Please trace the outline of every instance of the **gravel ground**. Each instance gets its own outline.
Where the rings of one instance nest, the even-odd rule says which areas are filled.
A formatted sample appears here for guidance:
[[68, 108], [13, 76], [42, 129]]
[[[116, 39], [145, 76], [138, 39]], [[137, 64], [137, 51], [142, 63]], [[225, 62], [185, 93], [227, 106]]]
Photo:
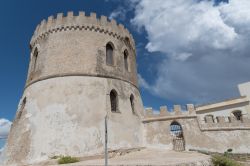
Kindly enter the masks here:
[[[202, 166], [207, 166], [211, 165], [210, 160], [210, 156], [202, 154], [195, 152], [180, 152], [170, 151], [162, 149], [146, 148], [148, 149], [143, 149], [139, 151], [127, 152], [129, 153], [123, 154], [116, 154], [111, 157], [108, 164], [109, 166], [112, 165], [148, 165], [146, 166], [153, 165], [157, 165], [177, 166], [175, 165], [182, 166], [193, 166], [197, 165]], [[76, 163], [71, 164], [67, 164], [67, 166], [78, 166], [93, 165], [97, 166], [98, 165], [104, 165], [104, 159], [102, 158], [100, 159], [92, 159], [86, 160]]]

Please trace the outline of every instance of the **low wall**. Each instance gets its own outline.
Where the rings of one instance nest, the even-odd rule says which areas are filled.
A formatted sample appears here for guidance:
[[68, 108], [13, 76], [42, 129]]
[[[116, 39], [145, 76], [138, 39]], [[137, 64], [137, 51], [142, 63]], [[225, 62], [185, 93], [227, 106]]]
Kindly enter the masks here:
[[[185, 149], [188, 150], [190, 149], [203, 150], [215, 152], [219, 152], [223, 153], [229, 148], [233, 149], [233, 153], [250, 153], [250, 120], [245, 116], [240, 122], [233, 117], [217, 117], [217, 122], [211, 121], [207, 121], [207, 123], [201, 119], [199, 119], [195, 113], [193, 105], [187, 105], [187, 111], [183, 112], [181, 110], [181, 106], [174, 106], [174, 112], [168, 112], [166, 107], [160, 107], [160, 114], [154, 114], [151, 108], [147, 109], [143, 120], [144, 126], [144, 142], [145, 146], [152, 147], [160, 147], [168, 149], [173, 149], [173, 137], [170, 132], [170, 124], [175, 121], [181, 125], [183, 131], [185, 144]], [[231, 120], [226, 121], [227, 118]]]

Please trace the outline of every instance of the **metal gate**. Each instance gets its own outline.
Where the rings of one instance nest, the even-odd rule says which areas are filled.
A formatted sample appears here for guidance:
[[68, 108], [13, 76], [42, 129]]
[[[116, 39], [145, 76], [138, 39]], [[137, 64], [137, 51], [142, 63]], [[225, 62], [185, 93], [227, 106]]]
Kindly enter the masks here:
[[180, 124], [177, 122], [175, 121], [171, 123], [170, 128], [171, 132], [170, 130], [172, 136], [173, 146], [173, 150], [178, 151], [184, 151], [185, 149], [185, 142], [182, 128]]

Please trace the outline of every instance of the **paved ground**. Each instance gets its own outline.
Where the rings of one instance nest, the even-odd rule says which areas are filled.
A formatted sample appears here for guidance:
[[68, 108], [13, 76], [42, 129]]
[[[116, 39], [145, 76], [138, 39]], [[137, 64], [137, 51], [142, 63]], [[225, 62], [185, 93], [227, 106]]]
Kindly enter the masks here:
[[[117, 153], [110, 154], [109, 164], [107, 165], [127, 165], [125, 166], [132, 165], [148, 165], [146, 166], [153, 165], [159, 165], [176, 166], [174, 165], [183, 166], [187, 166], [185, 165], [192, 166], [198, 165], [201, 166], [207, 166], [211, 165], [210, 162], [210, 156], [194, 152], [181, 152], [169, 151], [162, 149], [155, 149], [149, 148], [151, 149], [144, 149], [127, 152]], [[93, 158], [88, 158], [83, 159], [84, 161], [72, 164], [67, 164], [67, 166], [74, 166], [95, 165], [104, 165], [104, 160], [101, 156], [99, 159]], [[56, 166], [52, 164], [51, 164], [50, 166]]]

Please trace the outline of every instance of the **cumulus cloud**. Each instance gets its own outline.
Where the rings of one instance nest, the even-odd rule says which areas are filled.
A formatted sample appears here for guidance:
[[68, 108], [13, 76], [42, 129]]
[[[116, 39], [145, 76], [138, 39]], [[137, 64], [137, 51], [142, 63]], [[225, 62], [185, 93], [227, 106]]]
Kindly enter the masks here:
[[236, 87], [238, 83], [244, 82], [250, 80], [250, 53], [250, 0], [230, 0], [229, 3], [221, 3], [215, 6], [213, 1], [207, 0], [159, 0], [155, 1], [147, 0], [141, 0], [136, 3], [135, 12], [135, 16], [131, 21], [138, 29], [144, 28], [147, 34], [148, 42], [145, 48], [150, 52], [160, 52], [165, 55], [165, 58], [157, 68], [158, 73], [154, 83], [150, 85], [139, 75], [139, 80], [142, 87], [150, 89], [152, 93], [167, 99], [187, 101], [200, 102], [222, 99], [238, 95]]
[[113, 11], [109, 16], [110, 21], [112, 19], [120, 18], [118, 19], [122, 20], [125, 20], [126, 18], [127, 9], [126, 11], [123, 7], [119, 7]]
[[0, 165], [2, 165], [6, 158], [5, 156], [5, 152], [4, 147], [2, 148], [0, 148]]
[[6, 139], [10, 130], [11, 124], [12, 124], [9, 120], [5, 119], [0, 119], [0, 139]]
[[0, 148], [0, 164], [1, 162], [1, 154], [3, 153], [4, 149], [4, 147]]
[[138, 74], [138, 80], [139, 86], [149, 90], [150, 88], [149, 84], [146, 82], [140, 74]]
[[110, 13], [109, 18], [110, 19], [118, 19], [124, 21], [126, 18], [127, 13], [133, 10], [136, 5], [140, 0], [126, 0], [128, 1], [120, 0], [107, 0], [107, 2], [110, 1], [116, 2], [120, 4], [117, 8]]

